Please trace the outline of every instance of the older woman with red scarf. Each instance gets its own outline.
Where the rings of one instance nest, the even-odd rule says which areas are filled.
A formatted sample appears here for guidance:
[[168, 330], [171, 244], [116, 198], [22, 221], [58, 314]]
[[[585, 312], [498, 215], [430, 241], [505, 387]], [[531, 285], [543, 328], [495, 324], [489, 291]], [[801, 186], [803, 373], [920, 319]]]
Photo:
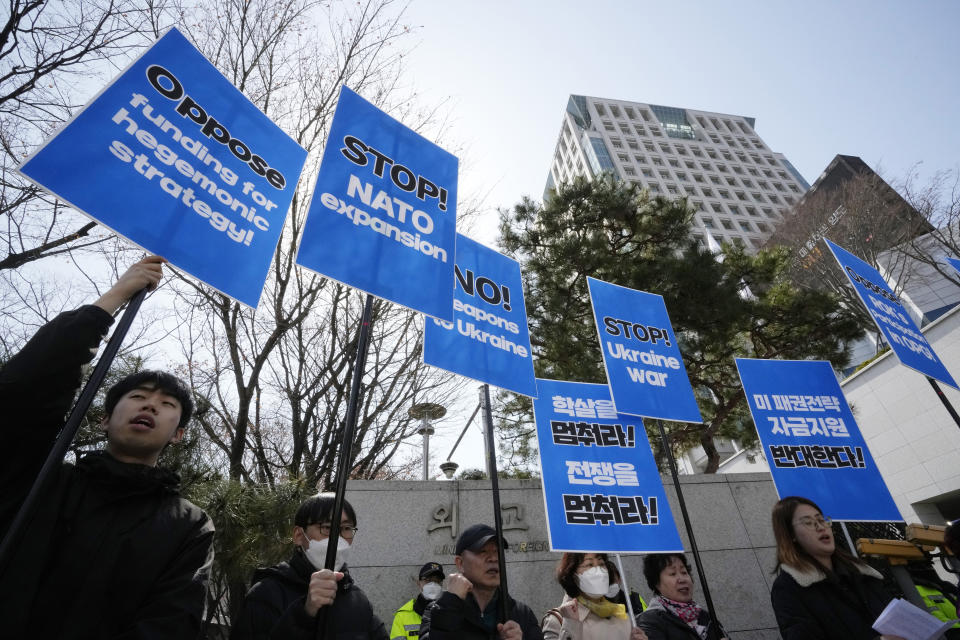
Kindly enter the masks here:
[[644, 630], [649, 640], [723, 640], [723, 632], [707, 610], [700, 607], [693, 600], [693, 579], [690, 573], [690, 568], [683, 553], [651, 554], [644, 557], [644, 574], [648, 585], [655, 595], [644, 612], [637, 616], [637, 626]]

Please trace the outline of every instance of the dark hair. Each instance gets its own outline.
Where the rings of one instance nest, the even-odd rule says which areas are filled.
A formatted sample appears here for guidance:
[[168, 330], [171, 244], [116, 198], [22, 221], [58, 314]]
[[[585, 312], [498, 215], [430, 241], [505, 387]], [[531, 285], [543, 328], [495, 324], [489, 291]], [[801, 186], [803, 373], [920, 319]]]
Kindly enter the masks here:
[[950, 550], [955, 556], [960, 556], [960, 518], [949, 523], [944, 533], [944, 546]]
[[[796, 509], [801, 505], [807, 505], [815, 509], [822, 515], [822, 511], [816, 503], [806, 498], [798, 496], [788, 496], [778, 501], [772, 511], [772, 524], [777, 546], [777, 564], [774, 570], [776, 572], [783, 565], [805, 570], [818, 569], [824, 571], [828, 570], [803, 549], [796, 541], [796, 533], [793, 526], [793, 519]], [[834, 563], [840, 563], [852, 567], [856, 567], [858, 563], [848, 552], [835, 544], [835, 550], [832, 556]]]
[[104, 405], [106, 416], [110, 416], [121, 398], [128, 393], [136, 389], [158, 390], [165, 394], [177, 399], [181, 408], [181, 413], [177, 429], [183, 429], [192, 417], [194, 406], [191, 393], [182, 380], [174, 375], [165, 372], [150, 370], [145, 370], [127, 376], [112, 386], [107, 392]]
[[[576, 580], [576, 575], [577, 569], [584, 559], [587, 553], [564, 553], [556, 569], [556, 578], [568, 596], [575, 598], [579, 596], [581, 592]], [[606, 554], [602, 553], [594, 553], [603, 563], [611, 577], [616, 574], [616, 570]]]
[[660, 581], [660, 576], [663, 570], [672, 564], [675, 558], [680, 560], [689, 574], [691, 569], [684, 554], [680, 553], [666, 553], [664, 554], [649, 554], [644, 557], [643, 564], [643, 572], [648, 586], [655, 595], [661, 595], [657, 587]]
[[[312, 524], [321, 524], [325, 522], [332, 522], [331, 518], [335, 502], [335, 495], [331, 493], [319, 493], [305, 500], [299, 507], [295, 516], [295, 525], [305, 528]], [[343, 499], [343, 510], [354, 525], [358, 524], [355, 511], [348, 501]]]

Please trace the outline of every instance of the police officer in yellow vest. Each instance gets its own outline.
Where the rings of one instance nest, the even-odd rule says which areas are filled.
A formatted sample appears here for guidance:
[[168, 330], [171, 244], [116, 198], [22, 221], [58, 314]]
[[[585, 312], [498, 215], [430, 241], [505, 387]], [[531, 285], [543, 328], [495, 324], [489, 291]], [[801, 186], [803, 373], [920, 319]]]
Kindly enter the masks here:
[[407, 602], [396, 611], [390, 633], [391, 640], [410, 640], [418, 638], [422, 614], [429, 603], [439, 597], [442, 592], [442, 583], [445, 577], [442, 566], [435, 562], [428, 562], [420, 569], [418, 583], [421, 593], [415, 598]]

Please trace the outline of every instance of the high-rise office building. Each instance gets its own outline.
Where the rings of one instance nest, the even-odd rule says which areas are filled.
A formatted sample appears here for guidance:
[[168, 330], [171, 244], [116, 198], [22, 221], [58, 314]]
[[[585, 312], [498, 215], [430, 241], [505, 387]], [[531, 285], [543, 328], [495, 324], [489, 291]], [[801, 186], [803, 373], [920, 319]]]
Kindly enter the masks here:
[[719, 243], [729, 242], [752, 249], [759, 248], [781, 218], [810, 186], [783, 154], [771, 151], [754, 129], [754, 118], [626, 101], [571, 95], [566, 108], [547, 183], [547, 189], [581, 175], [591, 177], [607, 172], [648, 189], [652, 194], [674, 198], [685, 195], [696, 210], [694, 237], [706, 246], [711, 236]]

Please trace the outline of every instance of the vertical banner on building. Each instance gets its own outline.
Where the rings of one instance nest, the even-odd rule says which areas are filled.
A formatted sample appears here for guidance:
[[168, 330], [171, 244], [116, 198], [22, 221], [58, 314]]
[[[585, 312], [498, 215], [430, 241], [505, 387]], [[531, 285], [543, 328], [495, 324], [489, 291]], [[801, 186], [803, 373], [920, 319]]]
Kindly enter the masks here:
[[452, 321], [453, 306], [456, 205], [458, 168], [457, 158], [378, 109], [347, 87], [342, 87], [297, 255], [297, 263], [355, 288], [443, 320]]
[[94, 220], [227, 295], [253, 308], [257, 305], [307, 153], [240, 92], [176, 29], [170, 29], [21, 166], [20, 173]]
[[953, 387], [960, 389], [915, 323], [877, 270], [853, 254], [824, 238], [824, 240], [853, 286], [861, 300], [886, 340], [902, 364]]
[[536, 396], [536, 386], [519, 263], [465, 236], [457, 234], [455, 270], [456, 284], [453, 303], [453, 323], [431, 317], [426, 319], [423, 362], [504, 389], [530, 397]]
[[639, 418], [617, 414], [606, 385], [537, 379], [538, 396], [534, 403], [544, 498], [552, 551], [607, 552], [682, 552], [682, 545], [642, 422]]
[[960, 259], [956, 258], [946, 258], [946, 261], [960, 274]]
[[838, 520], [861, 521], [903, 521], [855, 421], [830, 363], [825, 361], [800, 361], [737, 359], [736, 363], [752, 416], [779, 495], [783, 497], [794, 495], [809, 498], [819, 505], [826, 516]]
[[588, 286], [611, 393], [619, 413], [675, 421], [701, 423], [702, 419], [662, 297], [658, 295], [631, 289], [588, 277]]

